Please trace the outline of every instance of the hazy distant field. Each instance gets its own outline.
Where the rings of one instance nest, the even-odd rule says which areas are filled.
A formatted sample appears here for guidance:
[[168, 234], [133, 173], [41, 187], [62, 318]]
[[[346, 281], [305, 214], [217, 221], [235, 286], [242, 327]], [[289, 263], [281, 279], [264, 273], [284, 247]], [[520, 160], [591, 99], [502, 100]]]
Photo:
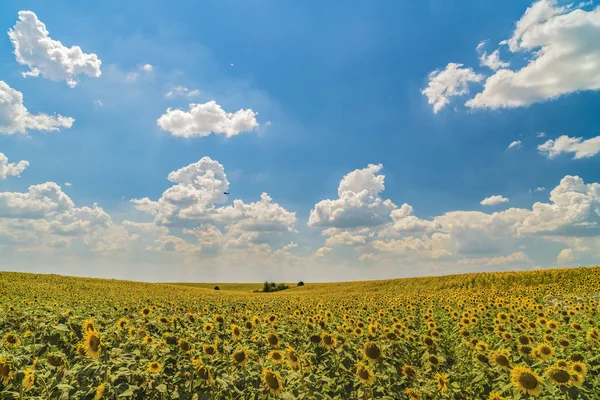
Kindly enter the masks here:
[[159, 284], [0, 272], [0, 399], [230, 399], [264, 399], [277, 397], [291, 399], [515, 399], [533, 397], [545, 399], [597, 399], [600, 392], [600, 337], [599, 333], [600, 267], [511, 273], [476, 274], [379, 281], [290, 285], [290, 289], [274, 293], [251, 293], [263, 283], [245, 284]]

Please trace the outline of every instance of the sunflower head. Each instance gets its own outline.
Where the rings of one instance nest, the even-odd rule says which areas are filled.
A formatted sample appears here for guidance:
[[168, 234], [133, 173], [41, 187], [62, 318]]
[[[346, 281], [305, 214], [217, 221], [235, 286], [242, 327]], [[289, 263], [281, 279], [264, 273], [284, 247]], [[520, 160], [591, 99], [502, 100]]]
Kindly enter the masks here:
[[4, 344], [8, 347], [10, 347], [15, 348], [20, 346], [21, 345], [21, 341], [19, 337], [15, 334], [13, 333], [9, 333], [3, 336]]
[[497, 392], [491, 392], [488, 398], [488, 400], [507, 400]]
[[379, 346], [374, 342], [366, 342], [363, 347], [363, 354], [368, 360], [373, 362], [378, 361], [380, 360], [382, 356], [382, 352]]
[[83, 348], [84, 346], [86, 356], [90, 358], [97, 358], [100, 354], [102, 345], [100, 336], [99, 332], [92, 330], [88, 330], [85, 335], [83, 341]]
[[152, 373], [154, 374], [159, 373], [162, 371], [162, 366], [159, 362], [155, 361], [151, 361], [153, 362], [149, 362], [147, 368], [147, 372]]
[[283, 388], [281, 379], [277, 373], [268, 369], [262, 370], [267, 390], [274, 396], [278, 396], [282, 392]]
[[284, 361], [284, 356], [281, 352], [277, 350], [272, 350], [268, 355], [269, 360], [275, 364], [279, 364]]
[[26, 368], [24, 371], [24, 376], [22, 381], [22, 385], [25, 391], [27, 391], [27, 392], [31, 390], [35, 381], [35, 377], [34, 370], [33, 368]]
[[241, 348], [238, 348], [237, 350], [233, 352], [232, 358], [235, 363], [237, 364], [244, 365], [247, 363], [248, 359], [248, 353], [245, 349]]
[[583, 378], [586, 375], [588, 370], [586, 364], [580, 361], [576, 361], [571, 364], [571, 370], [576, 373], [582, 376]]
[[286, 352], [286, 354], [287, 360], [289, 367], [296, 371], [300, 370], [301, 366], [301, 363], [300, 358], [296, 352], [293, 348], [289, 347]]
[[436, 373], [434, 377], [437, 385], [437, 387], [440, 392], [444, 392], [448, 391], [448, 387], [449, 379], [448, 374], [442, 373]]
[[540, 377], [533, 371], [529, 368], [525, 366], [517, 366], [512, 369], [510, 373], [511, 377], [511, 382], [514, 387], [518, 389], [524, 394], [535, 396], [541, 393], [543, 389], [542, 386], [542, 381]]
[[409, 365], [404, 365], [401, 370], [403, 375], [407, 378], [405, 379], [411, 380], [415, 379], [417, 374], [417, 370], [413, 367]]
[[369, 385], [373, 383], [375, 379], [373, 373], [369, 367], [361, 362], [356, 363], [356, 376], [360, 381], [362, 383], [366, 385]]
[[421, 393], [416, 390], [411, 388], [407, 388], [404, 392], [407, 397], [408, 400], [421, 400]]
[[279, 346], [280, 342], [278, 335], [275, 333], [269, 333], [266, 338], [269, 345], [276, 348]]
[[548, 378], [550, 382], [558, 386], [567, 386], [571, 384], [571, 376], [568, 370], [564, 368], [560, 368], [556, 366], [552, 366], [547, 369], [546, 373], [546, 377]]

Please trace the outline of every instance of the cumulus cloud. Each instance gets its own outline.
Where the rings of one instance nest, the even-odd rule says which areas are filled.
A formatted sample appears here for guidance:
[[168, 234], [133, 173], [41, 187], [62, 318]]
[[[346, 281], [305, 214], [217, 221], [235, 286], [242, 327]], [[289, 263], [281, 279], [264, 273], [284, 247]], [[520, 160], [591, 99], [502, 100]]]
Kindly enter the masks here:
[[79, 46], [66, 47], [59, 41], [51, 39], [45, 25], [37, 18], [36, 14], [30, 11], [19, 11], [19, 19], [13, 28], [9, 30], [8, 34], [13, 45], [17, 62], [30, 68], [23, 76], [32, 76], [36, 77], [40, 75], [48, 79], [58, 81], [62, 80], [67, 82], [68, 86], [73, 87], [78, 85], [77, 76], [83, 74], [97, 78], [101, 75], [101, 63], [96, 54], [85, 54]]
[[4, 154], [0, 152], [0, 180], [5, 180], [9, 177], [19, 177], [22, 172], [29, 166], [29, 161], [22, 160], [16, 163], [8, 163], [8, 158]]
[[549, 158], [554, 158], [559, 155], [565, 153], [570, 153], [574, 154], [574, 159], [588, 158], [600, 153], [600, 136], [598, 136], [584, 140], [581, 137], [577, 138], [572, 138], [566, 135], [563, 135], [554, 140], [551, 139], [542, 144], [537, 147], [540, 153], [547, 156]]
[[329, 200], [323, 200], [316, 204], [310, 213], [308, 225], [318, 227], [353, 228], [369, 226], [378, 226], [389, 220], [391, 211], [398, 207], [388, 199], [384, 201], [379, 195], [384, 189], [384, 175], [376, 174], [384, 167], [380, 164], [376, 165], [371, 164], [363, 169], [358, 169], [344, 176], [338, 187], [338, 199]]
[[557, 263], [560, 264], [569, 264], [573, 263], [576, 259], [573, 250], [570, 248], [565, 249], [561, 250], [557, 257]]
[[508, 149], [518, 149], [522, 147], [522, 142], [520, 141], [512, 141], [507, 148]]
[[490, 206], [497, 205], [510, 202], [509, 201], [509, 199], [504, 197], [500, 195], [494, 195], [483, 199], [480, 203], [481, 205], [485, 205]]
[[42, 218], [47, 214], [54, 212], [63, 212], [75, 206], [72, 200], [61, 190], [60, 186], [53, 182], [46, 182], [46, 183], [30, 186], [27, 193], [13, 192], [0, 192], [0, 218], [18, 218], [31, 219]]
[[158, 126], [162, 129], [169, 132], [174, 136], [187, 138], [192, 137], [203, 137], [212, 134], [223, 134], [227, 137], [231, 137], [241, 133], [255, 130], [259, 125], [256, 119], [257, 113], [250, 109], [241, 109], [233, 113], [224, 111], [221, 106], [214, 101], [210, 101], [203, 104], [189, 104], [189, 111], [168, 108], [166, 112], [157, 121]]
[[502, 42], [513, 53], [522, 53], [529, 58], [528, 62], [523, 68], [516, 70], [501, 68], [484, 82], [484, 90], [465, 103], [469, 108], [486, 108], [519, 107], [580, 91], [600, 89], [600, 41], [596, 39], [600, 34], [600, 6], [588, 12], [580, 8], [573, 9], [571, 6], [559, 7], [555, 0], [539, 0], [529, 7], [519, 21], [511, 38]]
[[184, 86], [177, 86], [175, 87], [174, 87], [165, 94], [165, 97], [169, 98], [180, 97], [194, 97], [199, 95], [200, 91], [196, 89], [192, 90], [191, 90]]
[[143, 70], [147, 72], [153, 72], [153, 66], [150, 64], [145, 64], [141, 67], [142, 69]]
[[468, 84], [471, 82], [479, 82], [484, 79], [483, 75], [475, 73], [472, 68], [462, 68], [463, 64], [453, 63], [449, 63], [443, 71], [436, 70], [430, 73], [428, 87], [421, 91], [428, 99], [428, 103], [433, 105], [434, 114], [438, 112], [449, 103], [450, 97], [463, 95], [469, 92]]
[[477, 51], [480, 55], [480, 66], [486, 66], [491, 69], [495, 71], [499, 69], [508, 67], [510, 65], [508, 62], [504, 62], [500, 59], [499, 50], [496, 50], [489, 54], [483, 50], [484, 45], [485, 47], [486, 41], [479, 43], [477, 47]]
[[19, 133], [24, 134], [29, 130], [52, 131], [57, 131], [61, 128], [70, 128], [75, 120], [69, 117], [64, 117], [61, 115], [31, 114], [23, 104], [23, 97], [22, 93], [12, 88], [5, 82], [0, 80], [0, 134], [14, 134]]

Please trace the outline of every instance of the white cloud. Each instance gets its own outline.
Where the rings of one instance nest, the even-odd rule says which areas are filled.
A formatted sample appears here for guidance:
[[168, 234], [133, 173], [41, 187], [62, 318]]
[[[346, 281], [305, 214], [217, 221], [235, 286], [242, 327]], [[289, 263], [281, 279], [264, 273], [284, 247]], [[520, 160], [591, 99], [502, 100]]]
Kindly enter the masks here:
[[570, 248], [565, 249], [561, 250], [557, 257], [557, 263], [560, 264], [569, 264], [573, 263], [576, 259], [573, 250]]
[[526, 10], [522, 18], [518, 21], [512, 37], [500, 44], [507, 44], [509, 49], [513, 53], [521, 52], [530, 58], [526, 66], [518, 70], [500, 69], [486, 80], [484, 90], [466, 103], [468, 107], [483, 108], [520, 107], [580, 91], [600, 89], [600, 41], [596, 39], [600, 33], [600, 7], [588, 11], [566, 7], [558, 7], [555, 0], [539, 0]]
[[480, 66], [486, 66], [495, 71], [499, 69], [508, 67], [510, 65], [508, 62], [504, 62], [500, 59], [499, 50], [495, 50], [490, 54], [482, 50], [485, 45], [486, 41], [484, 41], [479, 43], [476, 49], [480, 56]]
[[507, 148], [508, 149], [514, 149], [512, 148], [518, 149], [522, 147], [522, 142], [520, 141], [512, 141]]
[[26, 65], [31, 69], [22, 76], [37, 76], [41, 75], [50, 80], [65, 80], [70, 87], [78, 86], [77, 75], [85, 74], [96, 78], [101, 75], [101, 63], [96, 54], [84, 54], [79, 46], [66, 47], [59, 41], [51, 39], [44, 23], [38, 20], [36, 14], [30, 11], [19, 11], [19, 19], [13, 28], [9, 30], [8, 34], [14, 47], [14, 53], [19, 64]]
[[9, 177], [19, 177], [22, 172], [29, 166], [29, 161], [22, 160], [16, 163], [8, 163], [8, 158], [4, 154], [0, 152], [0, 180], [5, 180]]
[[507, 256], [503, 256], [495, 257], [489, 259], [486, 265], [488, 266], [499, 265], [503, 265], [517, 263], [521, 264], [526, 263], [531, 263], [532, 261], [526, 253], [520, 252], [516, 252]]
[[140, 68], [143, 70], [147, 72], [153, 72], [153, 66], [150, 64], [145, 64]]
[[436, 70], [430, 73], [428, 87], [422, 90], [421, 93], [427, 96], [429, 104], [433, 104], [433, 109], [434, 113], [438, 112], [449, 103], [450, 97], [463, 95], [469, 93], [468, 83], [473, 82], [478, 82], [483, 80], [484, 76], [476, 73], [470, 68], [461, 68], [464, 64], [449, 63], [443, 71]]
[[199, 95], [200, 91], [196, 89], [190, 91], [187, 87], [183, 86], [175, 86], [169, 91], [165, 94], [165, 97], [169, 98], [178, 97], [194, 97]]
[[544, 132], [537, 132], [536, 137], [538, 138], [542, 138], [546, 136], [546, 133]]
[[104, 105], [102, 101], [100, 100], [95, 100], [94, 103], [96, 106], [101, 107]]
[[551, 139], [538, 146], [539, 153], [546, 155], [549, 158], [553, 158], [563, 153], [574, 153], [574, 159], [588, 158], [600, 153], [600, 135], [586, 140], [580, 137], [578, 138], [572, 138], [566, 135], [563, 135], [554, 140]]
[[262, 193], [260, 200], [256, 202], [245, 203], [241, 200], [234, 200], [231, 206], [219, 206], [227, 201], [227, 196], [223, 193], [228, 191], [229, 183], [223, 167], [219, 162], [208, 157], [204, 157], [197, 162], [170, 173], [168, 179], [175, 184], [167, 189], [156, 202], [147, 198], [131, 200], [137, 210], [143, 211], [154, 216], [156, 224], [160, 226], [192, 228], [202, 224], [226, 224], [230, 240], [260, 242], [271, 236], [287, 232], [294, 232], [294, 225], [296, 221], [296, 214], [287, 210], [273, 201], [267, 193]]
[[156, 121], [159, 127], [175, 136], [188, 138], [197, 136], [201, 137], [210, 135], [212, 133], [219, 134], [223, 134], [227, 137], [231, 137], [241, 133], [255, 130], [259, 125], [256, 119], [257, 113], [250, 109], [241, 109], [233, 113], [225, 112], [214, 100], [203, 104], [189, 104], [189, 111], [168, 108], [166, 112]]
[[389, 220], [391, 211], [397, 207], [389, 200], [383, 200], [379, 195], [384, 189], [384, 175], [376, 175], [382, 168], [381, 164], [376, 165], [370, 164], [367, 168], [355, 170], [344, 176], [339, 185], [338, 192], [338, 199], [330, 200], [323, 200], [316, 204], [310, 213], [308, 225], [318, 227], [352, 228], [381, 225]]
[[494, 195], [483, 199], [480, 203], [481, 205], [485, 205], [490, 206], [497, 205], [510, 202], [509, 201], [509, 199], [504, 197], [500, 195]]
[[325, 246], [316, 250], [315, 255], [316, 257], [320, 257], [324, 258], [328, 256], [332, 251], [332, 248], [326, 247]]
[[70, 182], [66, 182], [65, 181], [64, 186], [69, 187], [73, 186], [72, 185]]
[[61, 115], [31, 114], [23, 104], [23, 97], [22, 93], [12, 88], [5, 82], [0, 80], [0, 134], [6, 134], [25, 133], [29, 130], [52, 131], [57, 131], [61, 128], [70, 128], [75, 120], [69, 117], [64, 117]]
[[537, 192], [541, 192], [546, 190], [545, 187], [538, 187], [534, 190]]
[[47, 214], [53, 212], [62, 212], [74, 207], [74, 203], [61, 189], [56, 183], [50, 182], [30, 186], [27, 193], [11, 192], [0, 192], [0, 218], [20, 218], [31, 219], [42, 218]]

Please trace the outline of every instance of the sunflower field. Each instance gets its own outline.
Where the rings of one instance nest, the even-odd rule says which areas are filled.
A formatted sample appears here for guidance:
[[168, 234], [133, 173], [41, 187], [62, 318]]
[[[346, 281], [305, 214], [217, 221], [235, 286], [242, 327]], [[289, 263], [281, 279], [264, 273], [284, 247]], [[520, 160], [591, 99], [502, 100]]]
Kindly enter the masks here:
[[310, 284], [274, 293], [227, 290], [224, 285], [220, 291], [190, 286], [0, 272], [0, 399], [95, 399], [375, 399], [600, 399], [600, 267], [474, 274], [364, 282]]

